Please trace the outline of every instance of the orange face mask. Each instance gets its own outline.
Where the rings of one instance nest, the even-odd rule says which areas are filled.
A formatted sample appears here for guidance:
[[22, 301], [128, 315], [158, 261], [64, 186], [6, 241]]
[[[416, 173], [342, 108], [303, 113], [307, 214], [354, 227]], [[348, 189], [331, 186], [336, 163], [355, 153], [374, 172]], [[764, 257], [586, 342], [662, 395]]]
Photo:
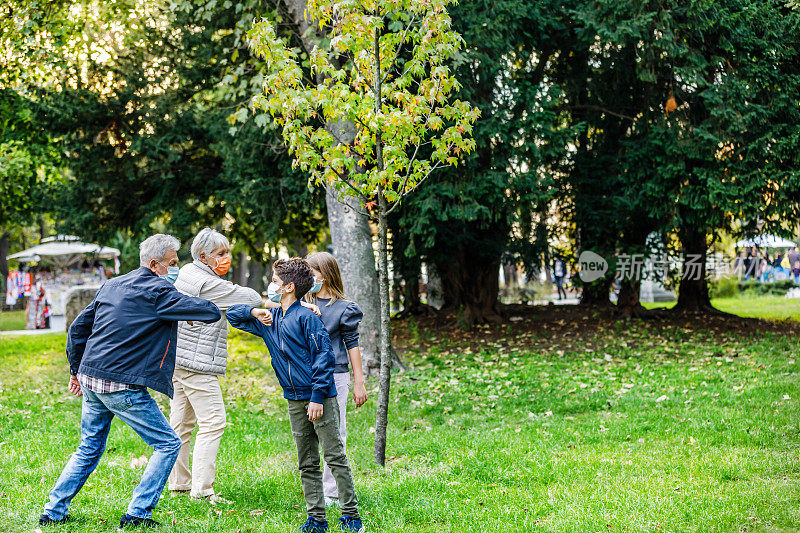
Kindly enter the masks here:
[[231, 263], [231, 258], [230, 254], [220, 258], [215, 258], [218, 264], [214, 267], [211, 267], [211, 265], [208, 265], [214, 272], [221, 276], [225, 275], [229, 271]]

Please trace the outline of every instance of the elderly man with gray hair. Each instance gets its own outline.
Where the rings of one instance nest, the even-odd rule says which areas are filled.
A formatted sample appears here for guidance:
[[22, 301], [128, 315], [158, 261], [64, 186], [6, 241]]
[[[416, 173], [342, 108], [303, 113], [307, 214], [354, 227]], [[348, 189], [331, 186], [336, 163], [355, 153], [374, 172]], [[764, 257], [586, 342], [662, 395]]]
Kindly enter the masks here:
[[179, 241], [170, 235], [157, 234], [140, 243], [140, 268], [106, 282], [99, 290], [95, 298], [74, 321], [69, 330], [66, 350], [70, 368], [69, 391], [78, 396], [83, 396], [80, 445], [71, 457], [52, 490], [39, 523], [45, 525], [66, 522], [68, 506], [96, 467], [104, 451], [112, 420], [116, 416], [128, 425], [154, 450], [144, 474], [120, 523], [120, 527], [135, 526], [157, 527], [157, 523], [151, 517], [182, 444], [146, 388], [173, 396], [172, 378], [176, 354], [177, 323], [182, 320], [215, 323], [222, 317], [219, 309], [210, 301], [181, 294], [173, 285], [177, 275]]

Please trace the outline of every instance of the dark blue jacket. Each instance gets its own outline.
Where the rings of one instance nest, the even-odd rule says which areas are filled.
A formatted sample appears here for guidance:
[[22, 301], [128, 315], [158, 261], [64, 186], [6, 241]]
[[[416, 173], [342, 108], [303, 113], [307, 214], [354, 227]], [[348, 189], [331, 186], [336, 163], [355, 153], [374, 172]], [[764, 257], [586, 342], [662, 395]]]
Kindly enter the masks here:
[[81, 373], [86, 375], [127, 384], [144, 386], [172, 397], [173, 393], [172, 379], [176, 354], [177, 321], [196, 321], [212, 323], [221, 319], [221, 313], [215, 304], [203, 299], [184, 295], [145, 266], [129, 273], [110, 280], [103, 284], [92, 303], [87, 306], [69, 327], [67, 353], [71, 374]]
[[264, 341], [269, 351], [273, 368], [284, 391], [284, 398], [291, 400], [307, 400], [321, 404], [326, 399], [337, 395], [333, 377], [335, 363], [329, 335], [321, 319], [297, 301], [289, 307], [284, 315], [282, 308], [270, 309], [274, 321], [271, 326], [266, 326], [250, 315], [253, 307], [245, 305], [232, 305], [226, 312], [227, 319], [233, 327], [261, 337]]

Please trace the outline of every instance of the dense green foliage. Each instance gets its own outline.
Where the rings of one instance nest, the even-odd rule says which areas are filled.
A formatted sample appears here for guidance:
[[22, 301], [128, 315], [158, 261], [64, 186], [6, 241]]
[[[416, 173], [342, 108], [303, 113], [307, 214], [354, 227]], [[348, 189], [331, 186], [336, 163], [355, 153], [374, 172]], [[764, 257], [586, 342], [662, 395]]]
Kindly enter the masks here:
[[[557, 251], [571, 257], [588, 248], [610, 258], [616, 254], [643, 252], [648, 235], [684, 254], [702, 254], [719, 234], [777, 233], [791, 238], [800, 212], [800, 12], [795, 4], [774, 0], [694, 0], [687, 2], [469, 0], [447, 8], [465, 44], [450, 65], [461, 85], [457, 96], [482, 111], [473, 133], [477, 148], [455, 170], [436, 173], [416, 190], [390, 221], [394, 263], [408, 308], [420, 302], [415, 283], [424, 264], [440, 276], [445, 306], [462, 310], [468, 323], [497, 318], [495, 273], [502, 263], [524, 264], [529, 277], [535, 277]], [[134, 0], [50, 2], [41, 10], [34, 1], [13, 0], [0, 20], [4, 50], [0, 78], [0, 173], [4, 174], [3, 215], [25, 225], [36, 211], [50, 211], [68, 232], [105, 239], [121, 230], [129, 237], [166, 227], [184, 237], [203, 223], [225, 227], [249, 252], [258, 253], [265, 243], [288, 243], [293, 250], [324, 239], [323, 196], [317, 188], [308, 189], [308, 174], [294, 168], [269, 114], [253, 111], [250, 99], [263, 91], [264, 65], [249, 49], [244, 37], [256, 18], [277, 22], [277, 32], [297, 44], [306, 35], [290, 15], [291, 3], [260, 0], [213, 2], [190, 0], [168, 4]], [[703, 281], [680, 285], [682, 308], [708, 308], [708, 287]], [[586, 303], [607, 303], [609, 276], [585, 288]]]

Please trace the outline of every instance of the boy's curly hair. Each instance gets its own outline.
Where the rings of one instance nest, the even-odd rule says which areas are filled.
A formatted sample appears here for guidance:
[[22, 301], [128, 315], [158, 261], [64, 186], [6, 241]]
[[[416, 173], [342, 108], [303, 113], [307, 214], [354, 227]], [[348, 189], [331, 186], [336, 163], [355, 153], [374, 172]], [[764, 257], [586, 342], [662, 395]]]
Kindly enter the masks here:
[[310, 290], [314, 283], [314, 277], [310, 267], [306, 260], [296, 257], [286, 259], [279, 259], [273, 265], [273, 269], [280, 279], [285, 283], [294, 283], [295, 287], [295, 297], [299, 300]]

